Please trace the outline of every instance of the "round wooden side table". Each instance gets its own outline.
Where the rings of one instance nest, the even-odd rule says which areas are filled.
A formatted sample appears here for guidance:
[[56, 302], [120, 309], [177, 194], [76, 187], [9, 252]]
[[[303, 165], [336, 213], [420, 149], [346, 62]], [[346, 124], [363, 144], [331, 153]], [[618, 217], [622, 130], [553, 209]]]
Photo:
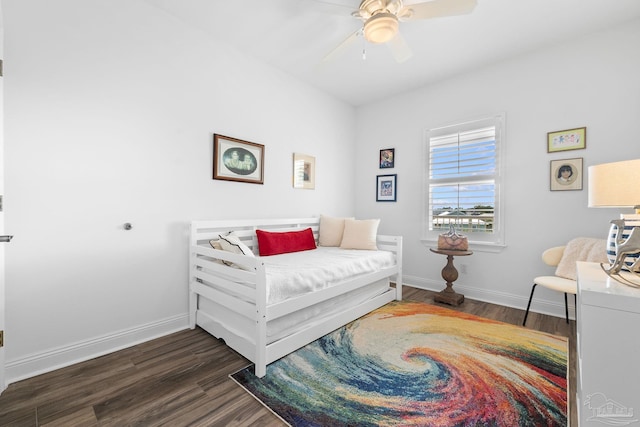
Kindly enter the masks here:
[[453, 284], [458, 277], [458, 272], [454, 265], [454, 256], [468, 256], [474, 253], [471, 251], [435, 249], [430, 248], [431, 251], [438, 254], [447, 255], [447, 263], [442, 272], [442, 277], [446, 282], [446, 288], [434, 296], [434, 301], [456, 306], [460, 305], [464, 300], [464, 295], [458, 293], [453, 290]]

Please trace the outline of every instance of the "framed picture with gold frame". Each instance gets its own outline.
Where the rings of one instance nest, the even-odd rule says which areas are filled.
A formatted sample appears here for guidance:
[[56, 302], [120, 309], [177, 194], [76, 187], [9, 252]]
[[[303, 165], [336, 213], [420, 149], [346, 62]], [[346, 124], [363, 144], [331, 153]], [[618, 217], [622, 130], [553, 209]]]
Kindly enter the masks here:
[[581, 149], [586, 149], [586, 127], [580, 127], [582, 128], [577, 128], [547, 133], [547, 153]]
[[214, 134], [213, 167], [213, 179], [260, 184], [264, 183], [264, 153], [265, 149], [264, 145], [254, 143], [218, 134]]
[[294, 153], [293, 158], [293, 187], [296, 189], [315, 189], [315, 157], [304, 154]]

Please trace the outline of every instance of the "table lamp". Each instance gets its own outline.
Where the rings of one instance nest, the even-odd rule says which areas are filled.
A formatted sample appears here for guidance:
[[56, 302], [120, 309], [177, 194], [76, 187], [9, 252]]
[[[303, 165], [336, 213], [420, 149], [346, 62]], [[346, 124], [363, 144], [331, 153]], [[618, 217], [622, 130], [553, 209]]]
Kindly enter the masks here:
[[588, 207], [629, 208], [635, 208], [636, 214], [621, 214], [620, 219], [611, 220], [611, 226], [607, 241], [607, 253], [611, 265], [607, 268], [602, 267], [610, 276], [623, 283], [638, 286], [635, 282], [630, 282], [620, 276], [621, 269], [640, 276], [640, 159], [636, 159], [590, 166], [588, 170]]

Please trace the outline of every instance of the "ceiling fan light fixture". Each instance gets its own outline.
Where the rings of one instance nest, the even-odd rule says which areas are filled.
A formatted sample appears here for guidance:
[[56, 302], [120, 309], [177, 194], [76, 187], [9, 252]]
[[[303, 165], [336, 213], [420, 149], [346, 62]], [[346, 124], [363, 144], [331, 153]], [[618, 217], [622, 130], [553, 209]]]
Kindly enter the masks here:
[[367, 41], [374, 43], [385, 43], [391, 40], [397, 34], [399, 25], [398, 18], [393, 14], [384, 12], [380, 12], [370, 17], [364, 24], [364, 35]]

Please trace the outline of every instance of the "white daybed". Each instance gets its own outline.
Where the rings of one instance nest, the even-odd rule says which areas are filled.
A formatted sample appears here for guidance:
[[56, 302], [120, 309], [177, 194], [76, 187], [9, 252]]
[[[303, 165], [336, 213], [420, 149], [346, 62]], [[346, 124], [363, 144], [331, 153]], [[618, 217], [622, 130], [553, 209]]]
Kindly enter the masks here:
[[[258, 254], [256, 230], [282, 232], [311, 228], [317, 244], [320, 218], [297, 219], [239, 220], [191, 221], [189, 284], [190, 327], [199, 326], [217, 338], [223, 339], [226, 344], [255, 364], [255, 374], [259, 377], [266, 375], [266, 365], [393, 300], [402, 300], [402, 236], [376, 236], [377, 251], [323, 248], [283, 255], [265, 256], [251, 256], [213, 249], [209, 241], [232, 231], [254, 254]], [[282, 273], [280, 265], [272, 265], [281, 259], [300, 266], [296, 274], [315, 268], [309, 264], [314, 257], [321, 257], [321, 263], [331, 266], [331, 274], [338, 269], [344, 258], [361, 255], [386, 258], [381, 264], [376, 261], [362, 264], [354, 276], [323, 284], [320, 289], [279, 300], [278, 292], [267, 292], [268, 283], [280, 277], [270, 273], [276, 270]], [[326, 259], [324, 253], [333, 258]]]

